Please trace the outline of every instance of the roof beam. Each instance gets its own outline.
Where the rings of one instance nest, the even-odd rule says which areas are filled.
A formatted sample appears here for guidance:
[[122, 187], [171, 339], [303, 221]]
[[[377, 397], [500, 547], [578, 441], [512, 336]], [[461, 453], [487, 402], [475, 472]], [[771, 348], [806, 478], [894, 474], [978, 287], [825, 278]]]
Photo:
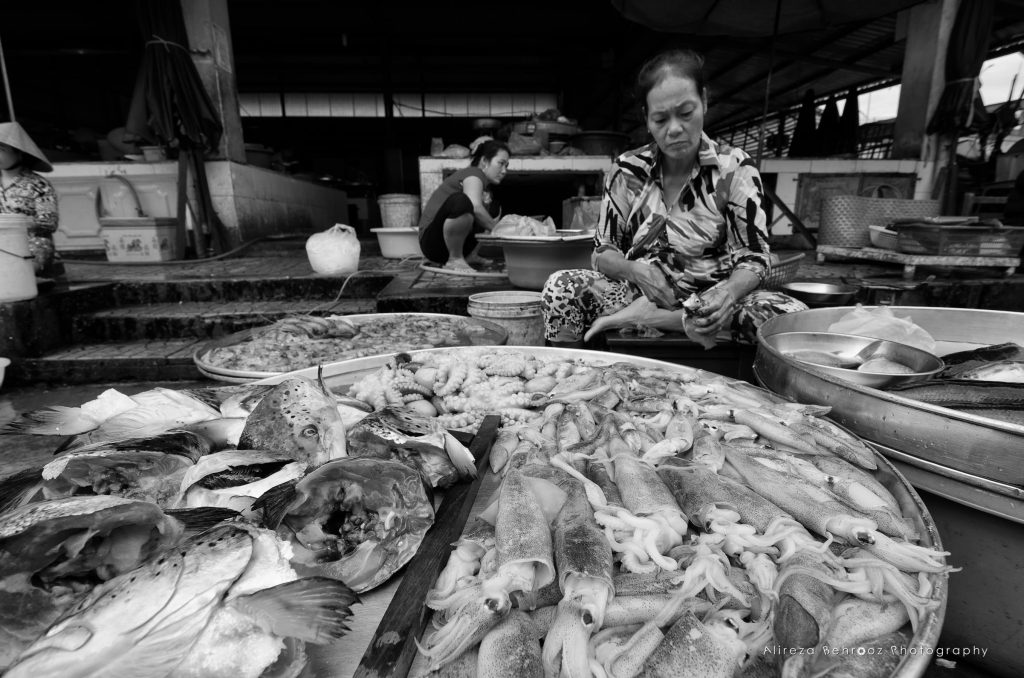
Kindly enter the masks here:
[[[729, 99], [737, 93], [748, 90], [751, 86], [760, 82], [767, 78], [769, 71], [774, 74], [799, 62], [795, 59], [790, 58], [762, 71], [759, 75], [748, 79], [730, 90], [720, 93], [719, 98], [724, 101]], [[821, 40], [808, 46], [803, 52], [812, 53], [837, 41], [848, 36], [866, 26], [870, 22], [859, 22], [859, 23], [846, 26], [843, 30], [834, 31]]]
[[[843, 60], [843, 63], [856, 61], [872, 54], [883, 48], [888, 47], [897, 43], [895, 39], [889, 36], [884, 36], [877, 39], [862, 49]], [[800, 89], [826, 76], [832, 69], [822, 70], [770, 93], [768, 97], [773, 98], [782, 93]], [[753, 120], [761, 115], [751, 116], [748, 108], [741, 108], [735, 112], [718, 119], [715, 127], [718, 128], [747, 120]], [[853, 86], [841, 88], [846, 91]], [[890, 72], [889, 77], [894, 77]]]

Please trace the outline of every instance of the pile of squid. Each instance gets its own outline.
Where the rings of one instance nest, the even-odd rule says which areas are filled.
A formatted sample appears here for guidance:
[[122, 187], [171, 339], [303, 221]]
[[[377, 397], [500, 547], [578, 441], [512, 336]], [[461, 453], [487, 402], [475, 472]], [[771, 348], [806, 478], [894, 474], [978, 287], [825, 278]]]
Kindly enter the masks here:
[[470, 349], [426, 354], [392, 363], [354, 385], [350, 393], [382, 408], [417, 401], [431, 406], [446, 426], [473, 426], [485, 413], [501, 413], [503, 423], [489, 457], [496, 484], [489, 507], [470, 521], [427, 599], [434, 626], [421, 638], [415, 668], [443, 675], [731, 677], [735, 676], [889, 676], [910, 654], [919, 628], [939, 624], [949, 564], [928, 533], [910, 496], [893, 474], [878, 471], [874, 451], [824, 418], [828, 408], [791, 403], [744, 383], [683, 367], [656, 370], [631, 363], [589, 364], [584, 360], [544, 359], [507, 349]]

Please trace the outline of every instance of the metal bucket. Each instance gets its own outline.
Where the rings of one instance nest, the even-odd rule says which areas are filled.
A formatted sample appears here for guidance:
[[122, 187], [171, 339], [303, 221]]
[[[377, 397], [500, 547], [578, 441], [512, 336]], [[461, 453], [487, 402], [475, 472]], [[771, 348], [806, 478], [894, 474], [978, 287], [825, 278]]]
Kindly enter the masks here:
[[33, 223], [32, 219], [26, 215], [6, 214], [0, 216], [0, 302], [11, 302], [31, 299], [38, 296], [33, 258], [29, 252], [28, 229]]
[[508, 332], [508, 345], [544, 346], [544, 327], [541, 312], [541, 295], [537, 292], [513, 291], [500, 291], [475, 294], [469, 297], [468, 312], [471, 316], [488, 320], [504, 327]]

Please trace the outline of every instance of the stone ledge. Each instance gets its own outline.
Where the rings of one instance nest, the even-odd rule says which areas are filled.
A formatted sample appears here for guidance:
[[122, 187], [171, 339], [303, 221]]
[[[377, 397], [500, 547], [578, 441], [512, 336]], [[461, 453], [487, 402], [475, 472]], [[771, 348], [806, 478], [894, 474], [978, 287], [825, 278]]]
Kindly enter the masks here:
[[328, 315], [344, 315], [376, 312], [376, 301], [372, 299], [354, 299], [344, 298], [340, 300], [300, 299], [242, 301], [178, 302], [119, 307], [76, 316], [73, 322], [73, 341], [90, 343], [94, 342], [140, 340], [179, 337], [185, 338], [214, 339], [243, 330], [269, 324], [286, 316], [295, 314]]
[[126, 380], [194, 380], [204, 378], [192, 360], [192, 354], [203, 342], [196, 339], [174, 339], [167, 340], [81, 345], [52, 351], [40, 357], [16, 360], [8, 367], [8, 377], [12, 384], [36, 384], [43, 383], [76, 384]]
[[94, 283], [85, 285], [59, 286], [30, 300], [6, 303], [0, 303], [0, 355], [11, 358], [26, 357], [36, 357], [70, 341], [72, 320], [75, 314], [106, 308], [113, 304], [113, 284]]

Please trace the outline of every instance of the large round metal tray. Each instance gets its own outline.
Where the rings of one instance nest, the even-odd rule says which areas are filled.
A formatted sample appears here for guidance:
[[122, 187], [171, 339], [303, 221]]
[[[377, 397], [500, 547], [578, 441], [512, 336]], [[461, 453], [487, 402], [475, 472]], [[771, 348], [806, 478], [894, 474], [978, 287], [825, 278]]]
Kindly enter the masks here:
[[[930, 574], [934, 598], [941, 603], [922, 619], [906, 650], [904, 658], [891, 676], [895, 678], [916, 678], [923, 675], [934, 654], [943, 623], [948, 595], [948, 575]], [[921, 535], [921, 544], [941, 550], [942, 544], [933, 520], [927, 508], [912, 486], [887, 459], [876, 452], [877, 470], [873, 473], [893, 494], [903, 508], [905, 516]], [[583, 360], [590, 364], [607, 365], [617, 362], [626, 362], [667, 372], [692, 369], [657, 360], [588, 350], [547, 347], [517, 347], [508, 349], [547, 359]], [[350, 385], [363, 376], [374, 372], [389, 361], [391, 356], [372, 356], [323, 365], [323, 375], [328, 387], [339, 393], [344, 393]], [[317, 377], [318, 368], [308, 368], [262, 380], [257, 383], [274, 384], [292, 376]], [[443, 348], [409, 352], [413, 357], [422, 354], [469, 350], [458, 348]], [[710, 372], [702, 372], [708, 378], [721, 376]]]
[[[1020, 465], [1019, 453], [1024, 447], [1024, 426], [916, 401], [902, 395], [852, 383], [826, 373], [783, 354], [762, 341], [758, 347], [754, 364], [755, 375], [762, 385], [783, 396], [801, 402], [832, 406], [830, 417], [867, 440], [965, 473], [1014, 485], [1024, 485], [1024, 466]], [[959, 351], [1012, 341], [1019, 342], [1024, 335], [1024, 314], [1000, 311], [931, 307], [892, 307], [896, 317], [909, 317], [938, 341], [935, 353], [940, 356]], [[823, 331], [851, 310], [847, 307], [809, 310], [777, 317], [766, 322], [758, 331], [761, 338], [777, 333], [797, 331]]]
[[[193, 359], [200, 372], [205, 376], [216, 380], [234, 383], [243, 383], [275, 376], [283, 373], [278, 371], [242, 370], [226, 369], [210, 363], [206, 358], [213, 349], [243, 343], [266, 327], [258, 327], [241, 331], [206, 343], [193, 353]], [[491, 321], [470, 317], [447, 314], [419, 313], [381, 313], [379, 314], [356, 314], [343, 316], [345, 320], [357, 323], [376, 320], [408, 318], [442, 318], [456, 320], [484, 328], [487, 332], [484, 336], [485, 341], [480, 345], [504, 345], [509, 337], [507, 329]]]

